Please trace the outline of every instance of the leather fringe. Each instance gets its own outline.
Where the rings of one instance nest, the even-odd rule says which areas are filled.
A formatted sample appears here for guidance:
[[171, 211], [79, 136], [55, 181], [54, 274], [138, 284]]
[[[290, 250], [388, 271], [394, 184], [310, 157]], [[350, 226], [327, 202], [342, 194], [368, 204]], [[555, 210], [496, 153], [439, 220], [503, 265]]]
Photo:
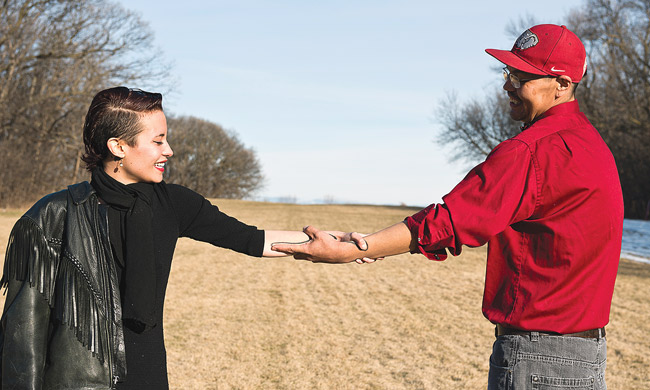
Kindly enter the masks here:
[[100, 296], [93, 288], [78, 261], [67, 254], [61, 254], [61, 241], [56, 239], [48, 240], [44, 235], [41, 227], [28, 217], [22, 217], [15, 225], [11, 233], [6, 253], [3, 276], [0, 282], [0, 288], [6, 288], [10, 280], [27, 281], [42, 294], [52, 309], [56, 319], [73, 330], [78, 340], [103, 364], [108, 354], [108, 323], [105, 310], [97, 303], [102, 300]]
[[51, 308], [54, 291], [54, 282], [59, 260], [59, 256], [55, 247], [49, 244], [40, 227], [30, 218], [23, 217], [16, 222], [11, 232], [6, 253], [3, 275], [0, 286], [5, 288], [11, 279], [30, 282], [30, 287], [36, 288], [44, 296]]

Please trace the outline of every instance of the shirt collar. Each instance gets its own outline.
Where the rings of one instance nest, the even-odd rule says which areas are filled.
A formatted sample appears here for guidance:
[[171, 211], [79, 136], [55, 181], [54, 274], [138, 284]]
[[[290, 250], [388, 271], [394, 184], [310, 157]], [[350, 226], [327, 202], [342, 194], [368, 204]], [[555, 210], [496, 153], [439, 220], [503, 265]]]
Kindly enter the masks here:
[[574, 100], [567, 102], [559, 104], [550, 108], [532, 121], [533, 122], [522, 124], [521, 129], [522, 131], [528, 128], [533, 125], [537, 121], [542, 119], [553, 115], [564, 114], [568, 114], [578, 112], [580, 112], [578, 101], [575, 98]]

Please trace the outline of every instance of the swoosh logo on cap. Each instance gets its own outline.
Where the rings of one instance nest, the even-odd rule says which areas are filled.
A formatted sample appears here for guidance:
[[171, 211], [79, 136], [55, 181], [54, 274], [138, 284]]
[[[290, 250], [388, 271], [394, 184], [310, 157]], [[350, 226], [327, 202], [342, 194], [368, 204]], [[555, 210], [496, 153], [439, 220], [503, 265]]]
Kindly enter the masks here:
[[556, 69], [554, 66], [551, 69], [552, 72], [565, 72], [565, 70]]

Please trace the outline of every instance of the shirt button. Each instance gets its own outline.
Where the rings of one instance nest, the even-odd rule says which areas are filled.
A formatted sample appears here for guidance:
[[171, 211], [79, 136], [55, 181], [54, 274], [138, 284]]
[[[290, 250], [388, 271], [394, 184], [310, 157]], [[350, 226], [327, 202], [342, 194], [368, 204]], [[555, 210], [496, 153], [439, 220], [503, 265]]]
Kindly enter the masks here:
[[532, 379], [531, 377], [533, 383], [535, 383], [539, 382], [539, 377], [536, 375], [532, 375]]

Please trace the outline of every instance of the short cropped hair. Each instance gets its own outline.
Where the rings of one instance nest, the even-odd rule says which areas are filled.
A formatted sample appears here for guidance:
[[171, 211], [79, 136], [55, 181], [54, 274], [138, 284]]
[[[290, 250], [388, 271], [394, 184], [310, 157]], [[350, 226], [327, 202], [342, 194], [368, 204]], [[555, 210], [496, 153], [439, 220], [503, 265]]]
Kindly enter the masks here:
[[144, 114], [162, 110], [162, 94], [154, 93], [120, 86], [104, 90], [96, 94], [91, 103], [85, 119], [83, 130], [83, 137], [85, 152], [81, 159], [85, 162], [87, 170], [91, 171], [96, 167], [103, 167], [103, 162], [111, 155], [106, 142], [111, 138], [123, 139], [129, 146], [134, 146], [136, 137], [142, 130], [139, 119]]

